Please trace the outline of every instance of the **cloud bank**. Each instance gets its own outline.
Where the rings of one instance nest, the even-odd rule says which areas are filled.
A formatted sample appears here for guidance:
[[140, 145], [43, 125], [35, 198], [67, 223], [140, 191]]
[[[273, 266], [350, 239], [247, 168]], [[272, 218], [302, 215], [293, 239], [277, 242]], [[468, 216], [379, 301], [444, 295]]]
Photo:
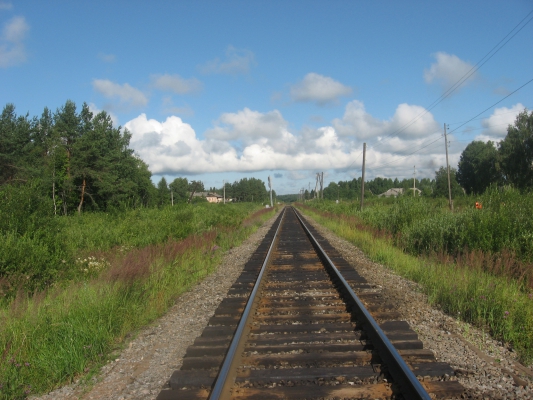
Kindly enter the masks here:
[[[357, 168], [352, 165], [362, 151], [362, 142], [367, 139], [378, 139], [423, 110], [421, 107], [403, 104], [398, 107], [393, 117], [387, 121], [381, 121], [368, 114], [361, 102], [353, 101], [346, 106], [344, 117], [333, 121], [332, 125], [318, 128], [305, 128], [298, 132], [290, 132], [288, 123], [279, 110], [272, 110], [264, 113], [246, 108], [233, 113], [225, 113], [204, 133], [203, 138], [199, 137], [192, 127], [177, 116], [170, 116], [163, 121], [151, 120], [144, 113], [124, 125], [132, 133], [131, 146], [149, 166], [154, 174], [184, 175], [220, 172], [247, 172], [271, 170], [285, 170], [294, 172], [291, 176], [307, 176], [306, 171], [335, 169], [340, 171]], [[427, 143], [437, 125], [429, 112], [422, 118], [399, 134], [393, 134], [388, 139], [387, 144], [368, 151], [367, 156], [367, 165], [378, 165], [408, 154]], [[417, 166], [430, 168], [445, 155], [440, 147], [436, 150], [430, 146], [409, 160], [408, 165], [416, 162]], [[392, 174], [398, 176], [398, 165], [390, 165]], [[349, 132], [353, 126], [360, 128], [357, 135]]]

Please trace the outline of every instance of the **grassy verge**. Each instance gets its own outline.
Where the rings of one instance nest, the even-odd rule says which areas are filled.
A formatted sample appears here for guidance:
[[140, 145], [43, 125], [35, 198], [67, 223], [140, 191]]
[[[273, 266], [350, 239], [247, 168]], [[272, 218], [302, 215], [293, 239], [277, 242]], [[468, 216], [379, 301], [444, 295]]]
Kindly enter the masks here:
[[462, 320], [473, 324], [487, 331], [496, 338], [511, 344], [520, 356], [521, 361], [527, 364], [533, 362], [533, 292], [524, 292], [522, 284], [511, 278], [502, 276], [496, 276], [479, 269], [472, 269], [451, 263], [443, 263], [424, 257], [414, 257], [393, 246], [391, 238], [379, 237], [371, 232], [361, 221], [354, 218], [322, 212], [300, 205], [304, 212], [321, 224], [360, 248], [372, 260], [385, 265], [404, 277], [419, 283], [427, 295], [431, 303], [437, 305], [446, 312]]
[[224, 251], [239, 244], [273, 214], [273, 209], [258, 211], [237, 227], [220, 225], [187, 236], [184, 240], [169, 239], [161, 244], [152, 244], [112, 256], [108, 253], [102, 253], [110, 261], [100, 272], [90, 279], [70, 283], [29, 297], [21, 293], [7, 306], [0, 310], [0, 399], [26, 398], [29, 394], [47, 392], [82, 375], [98, 369], [121, 344], [128, 333], [141, 327], [163, 314], [178, 296], [212, 271], [219, 262]]

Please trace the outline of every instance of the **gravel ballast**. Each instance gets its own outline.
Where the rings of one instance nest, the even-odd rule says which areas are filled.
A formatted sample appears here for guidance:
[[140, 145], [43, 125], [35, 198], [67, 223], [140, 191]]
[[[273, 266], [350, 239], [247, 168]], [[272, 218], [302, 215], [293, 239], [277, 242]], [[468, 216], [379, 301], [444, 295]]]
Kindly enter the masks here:
[[[136, 335], [115, 360], [102, 367], [98, 376], [94, 378], [91, 386], [77, 383], [63, 387], [41, 397], [31, 397], [35, 399], [155, 399], [160, 390], [168, 384], [168, 380], [173, 371], [180, 368], [187, 348], [201, 332], [252, 254], [276, 219], [274, 215], [240, 246], [227, 251], [215, 272], [177, 299], [176, 304], [162, 317]], [[400, 277], [382, 265], [371, 262], [359, 249], [310, 220], [310, 222], [369, 282], [381, 287], [383, 295], [391, 302], [396, 303], [403, 317], [419, 335], [424, 344], [424, 348], [433, 350], [439, 361], [447, 362], [455, 369], [459, 380], [467, 390], [467, 398], [482, 399], [533, 399], [532, 386], [533, 372], [518, 363], [514, 352], [471, 326], [453, 318], [428, 304], [427, 299], [417, 284]]]

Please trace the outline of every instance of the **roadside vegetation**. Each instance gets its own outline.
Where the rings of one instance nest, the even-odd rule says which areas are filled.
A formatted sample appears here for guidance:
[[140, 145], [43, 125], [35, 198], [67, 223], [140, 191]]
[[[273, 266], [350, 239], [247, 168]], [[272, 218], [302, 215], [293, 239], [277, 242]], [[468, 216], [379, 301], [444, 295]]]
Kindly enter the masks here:
[[[36, 277], [40, 274], [28, 264], [25, 273], [33, 277], [33, 291], [22, 290], [19, 284], [17, 292], [4, 294], [0, 311], [0, 398], [23, 398], [30, 394], [46, 392], [81, 376], [93, 373], [118, 350], [126, 337], [163, 314], [178, 296], [211, 272], [217, 264], [225, 250], [237, 245], [273, 213], [274, 209], [261, 209], [256, 205], [243, 203], [233, 205], [185, 204], [160, 210], [134, 210], [116, 215], [99, 214], [65, 218], [61, 222], [60, 231], [53, 234], [64, 240], [60, 256], [50, 253], [41, 265], [49, 272], [40, 275], [52, 280], [52, 284], [39, 283]], [[46, 263], [50, 260], [59, 260], [59, 268]]]
[[[407, 278], [419, 283], [431, 302], [451, 315], [477, 326], [504, 342], [509, 343], [518, 353], [522, 361], [527, 364], [533, 362], [533, 220], [533, 194], [523, 194], [513, 189], [499, 189], [491, 188], [478, 197], [465, 197], [458, 211], [451, 214], [444, 199], [403, 196], [395, 199], [376, 200], [361, 211], [358, 204], [352, 203], [315, 200], [298, 206], [320, 223], [362, 249], [372, 260], [383, 264]], [[482, 202], [483, 209], [475, 209], [475, 201]]]
[[[155, 186], [149, 166], [140, 159], [129, 146], [131, 135], [126, 129], [114, 126], [111, 117], [104, 111], [94, 114], [84, 102], [80, 110], [69, 100], [54, 112], [45, 107], [41, 116], [17, 115], [14, 104], [7, 104], [0, 115], [0, 398], [13, 399], [47, 391], [97, 370], [123, 342], [124, 338], [164, 313], [177, 297], [212, 271], [225, 250], [237, 245], [274, 211], [261, 206], [270, 199], [263, 181], [255, 178], [245, 178], [219, 189], [211, 187], [207, 193], [202, 182], [178, 176], [169, 184], [163, 176]], [[208, 193], [224, 193], [228, 204], [209, 204], [206, 199]]]
[[[300, 206], [336, 233], [357, 245], [373, 260], [384, 264], [406, 277], [419, 283], [431, 301], [450, 314], [478, 326], [495, 337], [512, 345], [524, 363], [533, 363], [533, 218], [533, 113], [526, 109], [517, 115], [514, 124], [508, 126], [506, 136], [499, 143], [474, 141], [467, 146], [460, 157], [457, 170], [450, 168], [450, 182], [446, 168], [442, 167], [435, 172], [435, 179], [426, 178], [420, 180], [405, 179], [401, 181], [377, 177], [365, 183], [363, 211], [359, 204], [362, 188], [361, 178], [350, 181], [331, 182], [323, 191], [304, 191], [298, 198], [305, 203]], [[450, 194], [453, 201], [453, 213], [448, 202]]]

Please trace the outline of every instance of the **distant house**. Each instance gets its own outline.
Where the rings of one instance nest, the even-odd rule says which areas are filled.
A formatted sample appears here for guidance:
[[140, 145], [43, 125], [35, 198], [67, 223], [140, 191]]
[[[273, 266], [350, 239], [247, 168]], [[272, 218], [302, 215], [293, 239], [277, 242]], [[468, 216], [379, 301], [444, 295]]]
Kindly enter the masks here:
[[403, 188], [392, 188], [383, 193], [378, 195], [378, 197], [389, 197], [393, 196], [396, 197], [399, 195], [403, 194]]
[[[205, 198], [208, 202], [213, 203], [218, 203], [223, 202], [223, 196], [220, 195], [215, 193], [207, 192], [195, 192], [193, 196], [194, 197], [198, 197]], [[228, 201], [228, 199], [225, 200]]]
[[[382, 197], [382, 196], [386, 197], [390, 197], [392, 196], [396, 197], [405, 193], [403, 188], [392, 188], [383, 193], [378, 195], [378, 197]], [[417, 188], [414, 188], [415, 191], [418, 197], [421, 195], [421, 190]], [[413, 188], [409, 188], [408, 191], [410, 191], [412, 196], [412, 192]]]
[[206, 197], [207, 201], [211, 203], [218, 203], [223, 202], [223, 196], [220, 195], [215, 193], [208, 193], [208, 194]]

